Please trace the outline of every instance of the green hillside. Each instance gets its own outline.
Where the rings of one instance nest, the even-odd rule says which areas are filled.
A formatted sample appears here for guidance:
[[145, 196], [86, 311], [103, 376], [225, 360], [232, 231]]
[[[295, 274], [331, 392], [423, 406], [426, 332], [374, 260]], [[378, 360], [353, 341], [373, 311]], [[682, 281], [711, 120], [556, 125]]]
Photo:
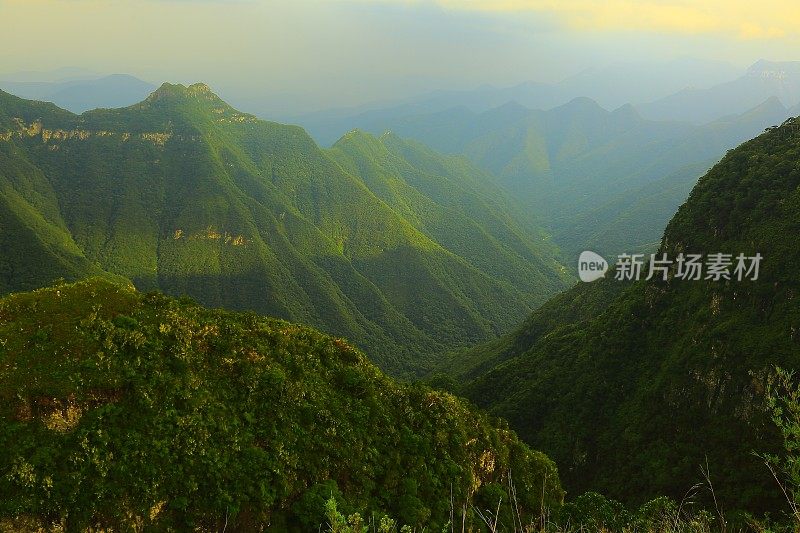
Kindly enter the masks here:
[[464, 158], [441, 155], [416, 142], [408, 141], [388, 133], [378, 137], [355, 130], [340, 139], [329, 152], [351, 174], [359, 176], [371, 191], [416, 228], [488, 276], [499, 279], [525, 295], [525, 301], [540, 303], [563, 287], [569, 278], [555, 258], [559, 252], [544, 233], [526, 222], [529, 217], [494, 183], [494, 179]]
[[[76, 116], [52, 106], [0, 93], [0, 132], [3, 237], [13, 252], [0, 259], [5, 292], [41, 286], [60, 276], [72, 281], [89, 275], [123, 276], [144, 291], [157, 288], [172, 294], [188, 294], [206, 305], [252, 310], [308, 324], [350, 339], [372, 354], [385, 370], [409, 375], [427, 369], [435, 354], [490, 338], [509, 328], [546, 297], [562, 289], [564, 277], [551, 245], [531, 243], [518, 228], [494, 228], [507, 222], [504, 218], [465, 214], [461, 217], [473, 232], [495, 235], [513, 234], [517, 241], [503, 244], [525, 269], [525, 279], [515, 278], [522, 290], [509, 279], [513, 274], [501, 257], [453, 245], [439, 227], [420, 225], [402, 205], [416, 199], [386, 198], [371, 189], [354, 169], [345, 170], [328, 152], [321, 151], [301, 128], [262, 121], [231, 108], [202, 84], [187, 86], [165, 84], [144, 101], [128, 108], [95, 110]], [[471, 169], [453, 164], [444, 171], [455, 189], [474, 181]], [[409, 151], [407, 158], [420, 157], [420, 169], [439, 160], [421, 147]], [[416, 176], [436, 187], [434, 172]], [[410, 188], [398, 194], [415, 194]]]
[[457, 375], [472, 379], [462, 391], [476, 403], [505, 418], [531, 444], [551, 455], [559, 465], [567, 490], [574, 494], [590, 488], [635, 504], [655, 494], [667, 494], [679, 500], [694, 483], [702, 480], [700, 465], [709, 466], [717, 496], [726, 509], [779, 510], [785, 505], [767, 468], [752, 452], [772, 452], [780, 442], [766, 415], [763, 394], [773, 365], [796, 369], [800, 364], [800, 308], [797, 297], [800, 286], [800, 250], [790, 237], [800, 231], [800, 139], [795, 128], [781, 127], [770, 131], [732, 151], [701, 179], [665, 231], [660, 251], [675, 259], [678, 253], [760, 253], [764, 257], [758, 281], [685, 281], [674, 279], [674, 265], [669, 281], [642, 281], [626, 286], [612, 279], [576, 287], [542, 307], [515, 334], [482, 347], [451, 363]]
[[740, 115], [732, 116], [701, 126], [675, 121], [660, 122], [643, 119], [630, 104], [609, 112], [589, 98], [578, 98], [566, 104], [546, 111], [529, 109], [513, 102], [479, 113], [461, 107], [435, 113], [421, 113], [355, 123], [367, 131], [378, 133], [388, 129], [405, 138], [414, 139], [445, 153], [462, 155], [497, 178], [496, 183], [520, 204], [535, 222], [546, 227], [571, 263], [582, 250], [591, 249], [608, 256], [654, 248], [671, 216], [685, 200], [696, 180], [729, 150], [789, 116], [785, 107], [775, 97]]
[[563, 495], [553, 462], [522, 444], [510, 430], [451, 395], [391, 380], [346, 342], [291, 323], [250, 314], [206, 309], [192, 302], [135, 290], [97, 278], [9, 296], [0, 300], [0, 502], [0, 529], [18, 531], [59, 526], [68, 531], [94, 530], [257, 531], [267, 526], [280, 531], [316, 531], [324, 521], [324, 502], [334, 496], [341, 509], [388, 514], [405, 524], [442, 529], [455, 508], [468, 507], [467, 524], [478, 523], [471, 504], [481, 505], [499, 491], [507, 496], [512, 477], [521, 519], [528, 521], [547, 507], [560, 505]]

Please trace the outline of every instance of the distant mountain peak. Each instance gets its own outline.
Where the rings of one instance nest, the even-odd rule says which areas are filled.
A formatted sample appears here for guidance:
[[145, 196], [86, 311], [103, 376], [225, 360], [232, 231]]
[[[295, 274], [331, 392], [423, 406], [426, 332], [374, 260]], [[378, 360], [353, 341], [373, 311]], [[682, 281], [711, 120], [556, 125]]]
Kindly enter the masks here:
[[635, 118], [642, 118], [638, 112], [632, 104], [628, 103], [621, 106], [616, 109], [611, 114], [618, 117]]
[[154, 91], [147, 97], [146, 101], [156, 101], [165, 98], [204, 98], [210, 100], [222, 101], [210, 88], [206, 83], [197, 83], [187, 86], [180, 84], [172, 84], [168, 82], [164, 82], [159, 88]]
[[132, 106], [132, 109], [145, 110], [149, 108], [156, 108], [170, 114], [174, 113], [194, 119], [201, 117], [209, 118], [218, 122], [255, 122], [259, 120], [253, 115], [236, 110], [212, 91], [206, 83], [195, 83], [187, 86], [180, 84], [163, 83], [159, 88], [154, 91], [141, 102]]
[[589, 97], [584, 96], [580, 96], [572, 99], [564, 106], [585, 106], [587, 107], [603, 109], [596, 100]]
[[563, 112], [585, 114], [591, 113], [607, 115], [608, 111], [601, 106], [598, 102], [588, 97], [577, 97], [564, 104], [550, 110], [550, 112], [565, 113]]
[[761, 123], [765, 120], [770, 123], [779, 122], [783, 121], [789, 113], [788, 109], [777, 96], [771, 96], [759, 104], [741, 114], [737, 114], [722, 118], [714, 122], [714, 124], [737, 123], [746, 123], [754, 121]]
[[779, 108], [785, 110], [786, 108], [778, 96], [772, 95], [757, 107], [762, 108], [760, 107], [768, 108]]

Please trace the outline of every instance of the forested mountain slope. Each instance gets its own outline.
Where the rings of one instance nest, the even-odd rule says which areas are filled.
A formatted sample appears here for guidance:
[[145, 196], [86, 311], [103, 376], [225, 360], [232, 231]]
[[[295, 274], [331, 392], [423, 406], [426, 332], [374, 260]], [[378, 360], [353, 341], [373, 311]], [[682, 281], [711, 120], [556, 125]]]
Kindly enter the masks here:
[[473, 379], [462, 391], [477, 404], [507, 418], [528, 442], [550, 454], [560, 466], [568, 492], [591, 488], [628, 501], [641, 501], [656, 493], [682, 497], [694, 480], [701, 481], [700, 466], [708, 462], [717, 496], [727, 509], [774, 510], [783, 506], [767, 468], [753, 453], [771, 451], [779, 442], [766, 417], [762, 398], [772, 366], [800, 367], [800, 266], [800, 250], [791, 237], [800, 231], [800, 130], [791, 123], [771, 130], [728, 153], [699, 182], [667, 227], [659, 250], [673, 260], [681, 253], [763, 255], [758, 280], [679, 280], [673, 263], [668, 280], [637, 281], [628, 287], [616, 287], [613, 279], [578, 286], [545, 305], [515, 334], [470, 353], [456, 366], [459, 374]]
[[409, 141], [388, 133], [377, 137], [354, 130], [338, 141], [329, 152], [346, 170], [359, 177], [370, 190], [418, 229], [486, 274], [499, 279], [527, 295], [525, 300], [538, 304], [547, 299], [543, 295], [556, 293], [569, 279], [563, 266], [556, 261], [559, 251], [542, 230], [527, 222], [529, 217], [517, 203], [494, 184], [494, 178], [476, 167], [465, 158], [441, 155], [415, 141]]
[[[188, 294], [208, 305], [252, 310], [309, 324], [348, 338], [375, 355], [379, 365], [396, 373], [415, 373], [428, 366], [434, 354], [491, 337], [513, 325], [542, 299], [563, 287], [565, 277], [550, 245], [535, 246], [524, 238], [521, 262], [528, 262], [523, 291], [510, 280], [506, 264], [466, 253], [440, 235], [404, 218], [410, 214], [376, 195], [357, 174], [348, 171], [315, 144], [301, 128], [262, 121], [232, 109], [201, 83], [189, 87], [165, 84], [145, 100], [128, 108], [95, 110], [77, 116], [49, 104], [27, 101], [0, 92], [0, 176], [3, 180], [2, 238], [8, 241], [12, 252], [0, 258], [1, 286], [5, 291], [34, 288], [60, 276], [70, 279], [96, 274], [126, 277], [141, 289], [158, 288], [172, 294]], [[473, 230], [492, 234], [491, 220], [469, 219]], [[435, 186], [436, 174], [432, 169], [418, 176], [418, 187]], [[456, 167], [445, 171], [455, 185], [461, 177]], [[435, 159], [425, 160], [416, 150], [422, 168]]]

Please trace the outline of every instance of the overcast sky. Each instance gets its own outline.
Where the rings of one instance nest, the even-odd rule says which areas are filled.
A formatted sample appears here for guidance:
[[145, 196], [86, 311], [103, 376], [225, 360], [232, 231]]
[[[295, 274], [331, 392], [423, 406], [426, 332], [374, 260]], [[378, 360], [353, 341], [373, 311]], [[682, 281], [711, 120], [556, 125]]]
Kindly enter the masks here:
[[148, 81], [207, 82], [222, 95], [238, 99], [267, 96], [307, 110], [398, 98], [438, 88], [471, 88], [482, 84], [507, 85], [529, 80], [554, 81], [593, 66], [632, 61], [658, 61], [687, 56], [728, 61], [744, 67], [760, 58], [779, 60], [800, 59], [800, 1], [786, 0], [487, 0], [0, 0], [0, 72], [35, 71], [75, 66], [102, 73], [130, 73]]

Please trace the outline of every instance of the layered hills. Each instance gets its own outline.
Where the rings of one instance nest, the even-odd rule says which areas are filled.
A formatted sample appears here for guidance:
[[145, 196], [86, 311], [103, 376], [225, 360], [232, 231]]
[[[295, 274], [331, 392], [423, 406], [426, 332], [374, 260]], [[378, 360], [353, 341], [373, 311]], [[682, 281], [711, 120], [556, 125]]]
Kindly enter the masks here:
[[730, 149], [788, 118], [790, 111], [774, 96], [765, 100], [746, 112], [728, 116], [701, 126], [679, 121], [656, 121], [645, 119], [629, 104], [608, 112], [591, 99], [579, 98], [547, 111], [533, 110], [513, 102], [487, 111], [476, 112], [464, 107], [362, 123], [359, 127], [377, 133], [388, 129], [402, 137], [417, 140], [441, 152], [462, 155], [497, 178], [497, 185], [521, 204], [536, 223], [545, 226], [571, 261], [585, 248], [610, 255], [646, 249], [653, 251], [670, 218], [685, 199], [697, 179]]
[[[414, 374], [427, 367], [435, 354], [497, 335], [511, 326], [545, 298], [561, 289], [568, 278], [546, 236], [498, 204], [501, 194], [480, 170], [461, 158], [440, 155], [416, 144], [352, 135], [331, 151], [322, 151], [301, 128], [263, 121], [231, 108], [204, 85], [164, 85], [143, 101], [127, 108], [101, 109], [75, 115], [51, 104], [29, 101], [0, 92], [0, 167], [3, 234], [9, 252], [0, 259], [0, 288], [5, 292], [35, 288], [60, 277], [70, 280], [92, 275], [130, 279], [139, 289], [190, 295], [206, 305], [252, 310], [309, 324], [350, 339], [374, 355], [379, 365], [393, 372]], [[459, 207], [444, 192], [458, 190]], [[459, 211], [458, 225], [447, 216]]]
[[734, 114], [739, 114], [743, 110], [755, 106], [769, 98], [777, 98], [785, 105], [789, 107], [800, 104], [800, 61], [770, 61], [762, 59], [753, 64], [740, 76], [732, 80], [706, 87], [695, 85], [683, 89], [669, 96], [637, 106], [644, 116], [657, 120], [685, 120], [701, 124]]

